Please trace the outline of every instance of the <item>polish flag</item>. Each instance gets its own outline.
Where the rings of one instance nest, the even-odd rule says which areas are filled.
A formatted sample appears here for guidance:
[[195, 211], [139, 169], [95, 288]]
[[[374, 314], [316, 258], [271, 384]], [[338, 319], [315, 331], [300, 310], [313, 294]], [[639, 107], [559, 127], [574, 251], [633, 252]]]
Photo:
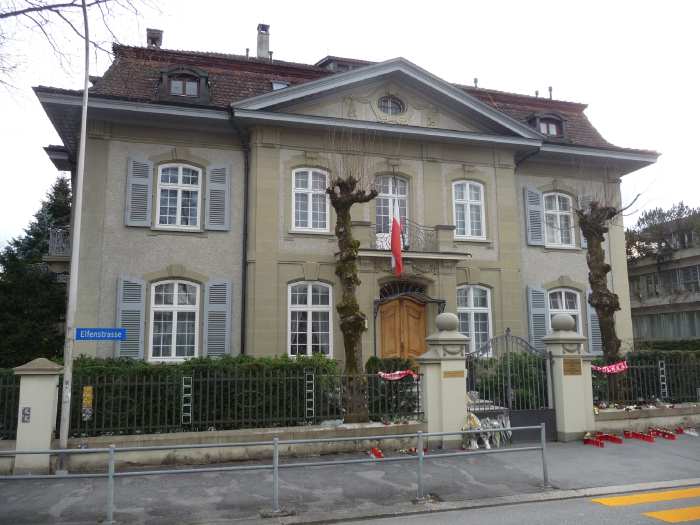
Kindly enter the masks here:
[[403, 272], [402, 251], [401, 225], [398, 217], [395, 215], [393, 219], [391, 231], [391, 241], [392, 263], [392, 267], [396, 276], [400, 276]]

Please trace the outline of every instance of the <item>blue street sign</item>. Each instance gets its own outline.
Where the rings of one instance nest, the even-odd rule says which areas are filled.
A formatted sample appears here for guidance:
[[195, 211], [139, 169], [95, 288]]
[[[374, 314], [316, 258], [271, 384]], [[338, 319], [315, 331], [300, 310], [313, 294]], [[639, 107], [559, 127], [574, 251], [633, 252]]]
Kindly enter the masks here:
[[76, 328], [76, 332], [75, 339], [85, 341], [117, 341], [125, 340], [126, 336], [126, 329], [122, 328]]

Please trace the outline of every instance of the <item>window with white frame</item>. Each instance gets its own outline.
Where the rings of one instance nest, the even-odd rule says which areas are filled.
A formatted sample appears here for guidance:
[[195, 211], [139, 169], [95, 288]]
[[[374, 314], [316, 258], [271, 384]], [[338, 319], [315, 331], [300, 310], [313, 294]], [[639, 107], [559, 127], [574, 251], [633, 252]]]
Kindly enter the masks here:
[[457, 288], [457, 313], [459, 321], [459, 331], [470, 338], [470, 352], [474, 353], [484, 347], [491, 337], [491, 306], [490, 291], [487, 287], [472, 285], [465, 285]]
[[408, 216], [408, 182], [404, 178], [392, 175], [384, 175], [377, 177], [376, 182], [378, 195], [376, 199], [376, 234], [388, 236], [391, 232], [391, 225], [394, 217], [398, 218], [403, 230]]
[[293, 171], [293, 229], [299, 231], [328, 231], [328, 198], [326, 191], [328, 184], [328, 174], [322, 170], [302, 168]]
[[170, 95], [174, 96], [193, 97], [197, 97], [199, 94], [199, 79], [191, 76], [178, 76], [170, 78]]
[[176, 280], [154, 282], [151, 287], [151, 305], [149, 359], [156, 361], [181, 361], [198, 355], [199, 311], [199, 304], [200, 286], [192, 282]]
[[473, 238], [484, 239], [486, 236], [485, 230], [484, 209], [484, 188], [481, 183], [470, 181], [458, 181], [453, 183], [454, 223], [456, 227], [455, 232], [455, 237], [464, 239]]
[[574, 247], [573, 213], [572, 198], [565, 194], [553, 192], [544, 194], [545, 220], [546, 233], [545, 246], [564, 247]]
[[200, 229], [202, 170], [192, 166], [180, 164], [165, 164], [158, 167], [157, 197], [157, 225], [161, 228], [184, 229]]
[[555, 314], [568, 314], [574, 318], [576, 325], [576, 332], [581, 333], [581, 319], [579, 293], [576, 291], [568, 289], [556, 289], [548, 292], [549, 310], [549, 322], [548, 330], [551, 331], [551, 321]]
[[309, 355], [318, 353], [328, 356], [332, 356], [332, 324], [331, 320], [332, 290], [330, 286], [319, 282], [298, 282], [288, 286], [288, 351], [290, 356]]

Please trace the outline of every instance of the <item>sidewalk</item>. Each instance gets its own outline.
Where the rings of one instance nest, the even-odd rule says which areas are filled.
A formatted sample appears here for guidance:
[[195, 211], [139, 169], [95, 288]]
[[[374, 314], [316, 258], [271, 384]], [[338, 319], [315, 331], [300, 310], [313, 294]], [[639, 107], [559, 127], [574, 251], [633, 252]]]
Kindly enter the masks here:
[[[280, 504], [297, 514], [289, 518], [261, 519], [259, 511], [271, 509], [272, 475], [269, 471], [150, 476], [116, 479], [116, 518], [119, 523], [171, 524], [178, 523], [299, 523], [423, 511], [427, 509], [454, 508], [469, 501], [495, 498], [502, 503], [515, 502], [521, 495], [530, 500], [552, 496], [556, 489], [568, 490], [700, 478], [700, 438], [679, 435], [676, 441], [658, 440], [653, 444], [627, 439], [622, 446], [608, 443], [604, 449], [573, 443], [552, 443], [546, 448], [552, 490], [543, 491], [540, 451], [508, 454], [436, 459], [425, 461], [425, 490], [436, 496], [438, 503], [427, 506], [412, 503], [416, 490], [415, 462], [407, 462], [280, 470]], [[75, 523], [96, 523], [104, 518], [105, 491], [106, 479], [77, 479], [0, 482], [0, 524]]]

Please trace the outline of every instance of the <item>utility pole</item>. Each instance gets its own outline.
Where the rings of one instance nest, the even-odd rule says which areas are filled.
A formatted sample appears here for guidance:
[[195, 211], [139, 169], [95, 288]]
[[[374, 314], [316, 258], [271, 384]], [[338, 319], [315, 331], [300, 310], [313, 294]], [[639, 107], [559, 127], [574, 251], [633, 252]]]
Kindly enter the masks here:
[[[82, 99], [80, 135], [77, 162], [77, 170], [73, 190], [74, 201], [72, 226], [71, 231], [72, 239], [68, 301], [66, 321], [66, 333], [64, 351], [64, 370], [59, 437], [59, 448], [63, 449], [67, 448], [70, 419], [73, 367], [73, 357], [75, 341], [75, 323], [77, 304], [80, 240], [82, 212], [82, 200], [85, 154], [88, 101], [89, 77], [89, 33], [86, 0], [82, 0], [82, 10], [84, 26], [84, 87]], [[66, 458], [60, 455], [61, 470], [66, 470], [67, 465]]]

